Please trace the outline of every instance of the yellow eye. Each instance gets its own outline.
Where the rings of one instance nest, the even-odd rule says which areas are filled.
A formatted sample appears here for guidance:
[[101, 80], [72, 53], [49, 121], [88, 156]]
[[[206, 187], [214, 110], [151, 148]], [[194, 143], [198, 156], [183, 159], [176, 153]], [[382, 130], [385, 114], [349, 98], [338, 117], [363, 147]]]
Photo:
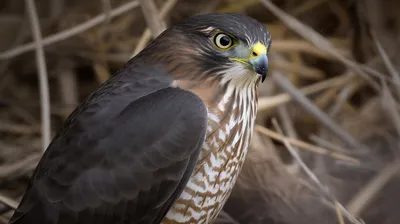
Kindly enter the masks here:
[[217, 47], [221, 49], [226, 50], [233, 46], [234, 44], [234, 40], [229, 36], [225, 34], [221, 33], [218, 33], [214, 38], [214, 42]]

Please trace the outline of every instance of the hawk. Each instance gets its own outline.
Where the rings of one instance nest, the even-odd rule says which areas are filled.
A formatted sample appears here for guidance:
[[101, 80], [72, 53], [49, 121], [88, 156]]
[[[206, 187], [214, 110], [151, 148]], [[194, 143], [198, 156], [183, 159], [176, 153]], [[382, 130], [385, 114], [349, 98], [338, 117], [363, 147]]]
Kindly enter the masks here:
[[265, 79], [268, 69], [267, 54], [271, 44], [271, 35], [264, 25], [252, 18], [240, 14], [222, 13], [212, 13], [191, 17], [167, 29], [81, 103], [66, 120], [61, 130], [54, 138], [41, 159], [18, 208], [11, 219], [11, 224], [126, 224], [213, 223], [230, 194], [243, 164], [252, 134], [256, 115], [259, 83]]

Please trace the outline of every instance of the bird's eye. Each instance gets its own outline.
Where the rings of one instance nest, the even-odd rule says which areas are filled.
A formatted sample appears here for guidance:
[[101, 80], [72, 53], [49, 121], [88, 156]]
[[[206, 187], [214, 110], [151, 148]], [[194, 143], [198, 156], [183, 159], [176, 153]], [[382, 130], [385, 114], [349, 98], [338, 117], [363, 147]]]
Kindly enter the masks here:
[[221, 33], [218, 33], [214, 38], [214, 42], [217, 47], [221, 49], [226, 50], [232, 47], [234, 43], [234, 40], [229, 36], [225, 34]]

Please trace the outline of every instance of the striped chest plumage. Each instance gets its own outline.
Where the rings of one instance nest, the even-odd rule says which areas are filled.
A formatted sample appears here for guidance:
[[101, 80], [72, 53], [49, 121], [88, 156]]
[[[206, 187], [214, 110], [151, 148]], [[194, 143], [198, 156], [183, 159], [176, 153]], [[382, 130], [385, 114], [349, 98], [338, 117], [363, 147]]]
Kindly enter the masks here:
[[213, 222], [224, 205], [230, 194], [242, 167], [252, 134], [257, 108], [257, 84], [248, 82], [246, 88], [236, 88], [229, 86], [217, 105], [213, 107], [208, 106], [208, 125], [206, 139], [201, 152], [195, 169], [183, 192], [171, 208], [162, 222], [163, 224], [174, 223], [191, 223], [196, 224]]

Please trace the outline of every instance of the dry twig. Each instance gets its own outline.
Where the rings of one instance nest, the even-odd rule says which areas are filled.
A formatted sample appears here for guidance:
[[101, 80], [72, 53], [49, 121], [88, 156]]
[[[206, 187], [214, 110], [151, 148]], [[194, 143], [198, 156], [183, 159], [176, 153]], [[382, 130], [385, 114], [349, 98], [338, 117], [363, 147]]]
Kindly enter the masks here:
[[[369, 83], [375, 90], [379, 91], [379, 86], [375, 81], [371, 79], [371, 77], [363, 71], [357, 63], [346, 58], [325, 38], [321, 35], [311, 28], [302, 23], [298, 20], [292, 16], [288, 14], [279, 8], [269, 0], [260, 0], [262, 4], [266, 7], [283, 22], [290, 28], [294, 30], [304, 38], [308, 40], [314, 44], [314, 45], [330, 54], [343, 63], [352, 69], [358, 74], [362, 77], [366, 79]], [[384, 75], [374, 71], [373, 75], [377, 75], [377, 73], [379, 78], [384, 78]]]
[[295, 64], [290, 62], [279, 60], [274, 60], [270, 63], [273, 68], [290, 72], [292, 72], [306, 78], [311, 79], [318, 80], [322, 80], [325, 76], [323, 72], [317, 69], [308, 67], [303, 65]]
[[[384, 63], [389, 73], [392, 77], [395, 82], [399, 85], [400, 85], [400, 75], [395, 68], [388, 55], [382, 46], [374, 30], [372, 28], [371, 31], [371, 35], [373, 40]], [[396, 90], [397, 95], [400, 99], [400, 92], [399, 88], [395, 88]]]
[[[43, 47], [59, 42], [79, 34], [104, 22], [108, 17], [103, 13], [81, 24], [63, 31], [47, 37], [42, 40]], [[30, 51], [35, 49], [35, 43], [29, 43], [11, 49], [4, 52], [0, 52], [0, 60], [9, 59], [19, 55]], [[122, 5], [115, 9], [110, 12], [110, 19], [120, 15], [125, 13], [138, 6], [139, 6], [139, 2], [135, 0]]]
[[6, 164], [2, 166], [0, 166], [0, 179], [7, 178], [15, 177], [15, 174], [23, 169], [28, 170], [30, 170], [36, 166], [40, 159], [42, 155], [37, 153], [28, 156], [12, 164]]
[[271, 130], [259, 125], [256, 125], [255, 130], [275, 140], [277, 140], [283, 142], [285, 138], [290, 144], [309, 151], [323, 155], [327, 155], [332, 157], [333, 158], [349, 162], [356, 164], [360, 164], [360, 161], [352, 157], [343, 154], [338, 152], [333, 152], [324, 148], [307, 143], [300, 140], [295, 139], [287, 138]]
[[[302, 88], [299, 90], [302, 94], [307, 95], [313, 94], [326, 89], [344, 85], [345, 84], [350, 81], [350, 77], [342, 75], [313, 84]], [[258, 111], [260, 112], [273, 108], [277, 106], [288, 102], [292, 100], [292, 96], [290, 94], [286, 93], [282, 93], [274, 96], [264, 97], [260, 97], [258, 104]]]
[[57, 70], [58, 76], [58, 82], [59, 90], [61, 95], [61, 99], [64, 105], [68, 108], [65, 112], [64, 116], [64, 120], [66, 118], [78, 104], [78, 102], [79, 96], [78, 98], [79, 89], [78, 89], [76, 77], [73, 71], [73, 64], [72, 62], [68, 60], [63, 60], [65, 61], [60, 62], [59, 66]]
[[344, 153], [348, 153], [349, 151], [334, 144], [320, 137], [315, 135], [312, 135], [309, 137], [311, 141], [315, 142], [316, 144], [332, 150], [338, 152]]
[[[143, 33], [139, 41], [136, 46], [136, 47], [132, 56], [133, 57], [137, 54], [142, 50], [143, 50], [146, 45], [151, 38], [152, 36], [152, 34], [151, 30], [147, 27]], [[168, 13], [174, 6], [176, 4], [177, 0], [168, 0], [162, 7], [160, 11], [160, 16], [163, 20]]]
[[[322, 184], [317, 177], [307, 166], [303, 161], [300, 156], [297, 152], [291, 145], [287, 138], [286, 139], [285, 137], [283, 142], [286, 147], [289, 151], [295, 160], [296, 159], [307, 175], [312, 181], [321, 191], [322, 194], [328, 199], [334, 203], [335, 207], [337, 206], [344, 214], [350, 220], [354, 223], [357, 224], [363, 224], [359, 221], [349, 212], [340, 204], [330, 192], [329, 189]], [[273, 123], [275, 127], [281, 135], [283, 135], [280, 127], [276, 120], [274, 118]]]
[[142, 10], [144, 17], [151, 32], [153, 36], [153, 38], [155, 38], [161, 34], [166, 28], [165, 22], [162, 20], [157, 8], [153, 0], [139, 0]]
[[[289, 53], [298, 52], [305, 53], [316, 56], [326, 59], [330, 60], [335, 59], [332, 55], [323, 50], [308, 42], [303, 40], [289, 39], [279, 40], [279, 39], [273, 41], [273, 50], [274, 52], [283, 53]], [[342, 54], [348, 54], [348, 52], [343, 49], [338, 49], [338, 51]]]
[[375, 176], [368, 184], [364, 186], [364, 188], [360, 190], [348, 204], [346, 207], [349, 211], [356, 216], [358, 216], [364, 208], [368, 206], [372, 201], [372, 200], [383, 187], [388, 183], [391, 178], [400, 172], [400, 165], [399, 161], [394, 161], [388, 165]]
[[47, 74], [46, 61], [44, 53], [43, 46], [41, 31], [35, 4], [34, 0], [25, 0], [26, 6], [28, 11], [31, 24], [31, 28], [35, 42], [36, 52], [36, 60], [39, 79], [41, 106], [42, 133], [42, 150], [45, 151], [51, 140], [50, 107], [48, 76]]
[[273, 75], [274, 80], [278, 86], [279, 86], [289, 94], [305, 109], [309, 112], [318, 120], [323, 124], [344, 142], [350, 146], [354, 148], [359, 148], [361, 147], [357, 140], [353, 138], [350, 134], [336, 123], [327, 115], [317, 107], [284, 77], [280, 75], [274, 74]]
[[1, 195], [0, 196], [0, 203], [2, 203], [15, 210], [18, 206], [19, 203], [12, 199], [8, 197]]
[[342, 212], [340, 208], [340, 204], [336, 201], [335, 205], [336, 209], [336, 213], [339, 223], [340, 224], [345, 224]]
[[383, 88], [382, 93], [382, 97], [384, 100], [383, 105], [384, 103], [384, 107], [388, 110], [389, 115], [393, 121], [395, 129], [396, 129], [398, 137], [400, 137], [400, 116], [399, 111], [397, 108], [397, 103], [390, 91], [388, 87], [385, 82], [382, 82]]
[[[296, 140], [298, 136], [295, 130], [292, 119], [291, 118], [286, 107], [286, 105], [280, 105], [277, 109], [279, 117], [280, 117], [281, 123], [283, 123], [283, 128], [284, 130], [291, 139]], [[287, 167], [291, 174], [298, 173], [300, 166], [296, 159]], [[293, 146], [296, 151], [298, 150], [296, 146]]]

